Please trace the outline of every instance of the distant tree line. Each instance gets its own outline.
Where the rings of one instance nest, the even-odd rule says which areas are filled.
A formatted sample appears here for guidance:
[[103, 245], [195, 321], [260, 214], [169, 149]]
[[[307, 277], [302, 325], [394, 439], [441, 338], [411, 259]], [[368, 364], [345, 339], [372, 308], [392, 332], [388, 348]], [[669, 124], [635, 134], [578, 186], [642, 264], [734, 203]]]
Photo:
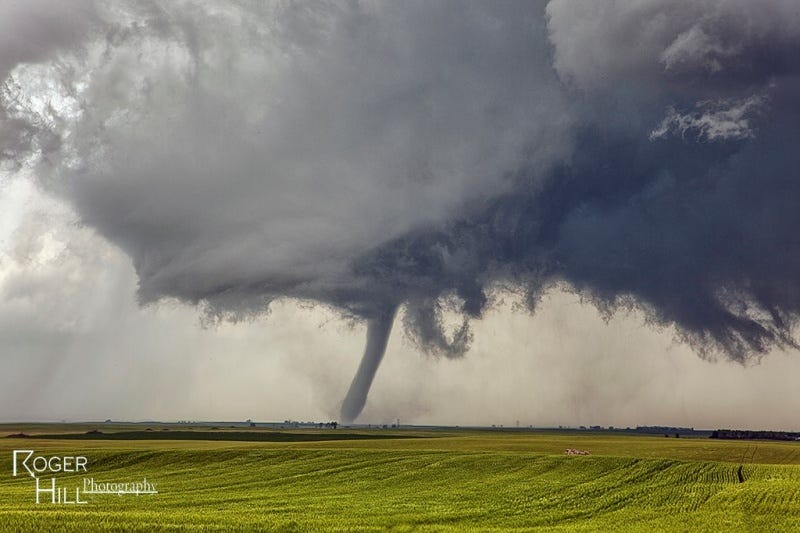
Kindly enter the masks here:
[[796, 432], [776, 431], [763, 431], [741, 430], [719, 429], [712, 432], [710, 438], [721, 439], [750, 439], [791, 441], [800, 440], [800, 433]]

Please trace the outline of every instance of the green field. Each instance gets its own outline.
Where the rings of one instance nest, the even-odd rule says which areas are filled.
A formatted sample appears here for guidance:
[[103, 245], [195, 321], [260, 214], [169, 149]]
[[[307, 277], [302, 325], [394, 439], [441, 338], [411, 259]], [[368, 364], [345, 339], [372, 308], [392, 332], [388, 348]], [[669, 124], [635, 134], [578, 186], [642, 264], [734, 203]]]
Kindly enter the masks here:
[[[85, 427], [0, 426], [0, 436], [14, 432], [59, 434], [60, 438], [0, 438], [0, 530], [149, 530], [158, 529], [319, 531], [324, 530], [368, 531], [390, 529], [400, 531], [456, 530], [661, 531], [800, 531], [800, 443], [723, 441], [695, 438], [670, 438], [603, 433], [436, 431], [368, 431], [334, 430], [277, 432], [229, 430], [238, 440], [202, 440], [209, 428], [194, 428], [198, 438], [167, 439], [163, 433], [147, 440], [100, 438], [63, 438], [69, 430], [84, 432]], [[87, 473], [56, 475], [58, 483], [74, 491], [87, 476], [99, 483], [147, 480], [156, 483], [157, 495], [86, 494], [87, 505], [58, 505], [34, 503], [34, 480], [28, 476], [11, 477], [13, 449], [33, 449], [40, 455], [85, 455], [89, 460]], [[565, 447], [589, 450], [590, 456], [565, 456]], [[123, 427], [101, 428], [105, 432], [135, 430]], [[253, 433], [255, 441], [241, 440], [244, 433]], [[337, 435], [344, 440], [325, 440]]]

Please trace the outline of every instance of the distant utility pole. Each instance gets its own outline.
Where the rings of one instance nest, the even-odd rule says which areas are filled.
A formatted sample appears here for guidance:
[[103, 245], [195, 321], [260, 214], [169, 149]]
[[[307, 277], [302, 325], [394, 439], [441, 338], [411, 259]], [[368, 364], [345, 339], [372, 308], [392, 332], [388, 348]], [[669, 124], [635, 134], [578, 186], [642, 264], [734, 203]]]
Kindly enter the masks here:
[[399, 430], [400, 426], [400, 420], [401, 419], [397, 418], [397, 427]]

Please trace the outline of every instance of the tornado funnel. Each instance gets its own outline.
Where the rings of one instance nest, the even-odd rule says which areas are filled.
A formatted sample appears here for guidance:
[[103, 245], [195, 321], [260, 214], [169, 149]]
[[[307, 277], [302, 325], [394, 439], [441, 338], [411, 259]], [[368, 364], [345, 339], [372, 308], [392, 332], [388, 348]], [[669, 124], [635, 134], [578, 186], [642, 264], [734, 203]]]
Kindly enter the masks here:
[[347, 394], [344, 399], [341, 410], [341, 418], [343, 423], [351, 423], [359, 416], [366, 402], [367, 396], [376, 373], [384, 354], [396, 312], [396, 307], [392, 307], [385, 310], [377, 316], [368, 320], [367, 329], [367, 341], [365, 351]]

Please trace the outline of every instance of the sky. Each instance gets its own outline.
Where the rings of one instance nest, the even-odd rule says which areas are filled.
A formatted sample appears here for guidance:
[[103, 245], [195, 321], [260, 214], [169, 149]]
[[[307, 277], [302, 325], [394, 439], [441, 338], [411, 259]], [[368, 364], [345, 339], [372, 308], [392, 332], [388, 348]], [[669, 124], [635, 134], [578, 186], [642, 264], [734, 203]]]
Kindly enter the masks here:
[[[570, 1], [486, 3], [442, 2], [116, 2], [5, 2], [0, 8], [0, 351], [0, 420], [179, 419], [338, 420], [475, 425], [669, 425], [712, 428], [797, 429], [798, 321], [800, 314], [800, 188], [797, 143], [800, 8], [793, 1]], [[346, 395], [357, 406], [340, 411]], [[393, 315], [393, 329], [379, 326]]]

